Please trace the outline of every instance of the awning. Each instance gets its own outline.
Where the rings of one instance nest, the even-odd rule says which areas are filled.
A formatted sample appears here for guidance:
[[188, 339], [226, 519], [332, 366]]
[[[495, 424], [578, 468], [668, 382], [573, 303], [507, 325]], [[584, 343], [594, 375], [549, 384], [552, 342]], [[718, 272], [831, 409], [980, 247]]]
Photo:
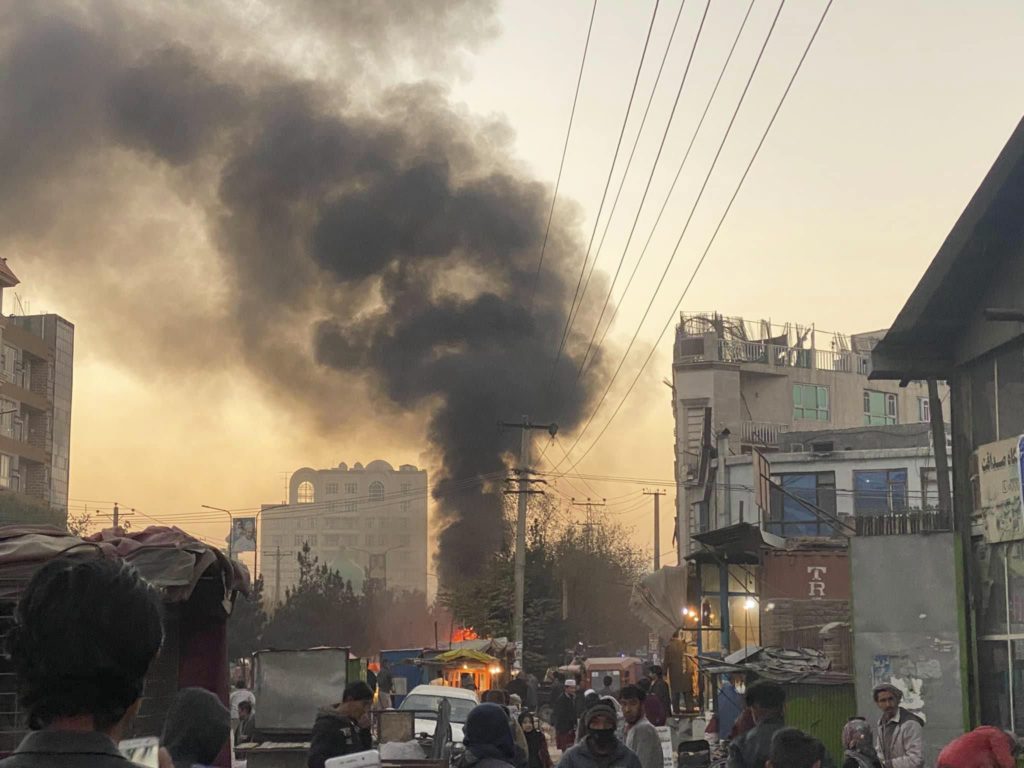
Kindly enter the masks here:
[[704, 546], [705, 550], [693, 553], [685, 558], [698, 562], [713, 562], [724, 561], [730, 563], [759, 564], [761, 560], [761, 552], [766, 549], [785, 549], [785, 539], [765, 531], [749, 523], [740, 523], [731, 526], [693, 535], [692, 538]]

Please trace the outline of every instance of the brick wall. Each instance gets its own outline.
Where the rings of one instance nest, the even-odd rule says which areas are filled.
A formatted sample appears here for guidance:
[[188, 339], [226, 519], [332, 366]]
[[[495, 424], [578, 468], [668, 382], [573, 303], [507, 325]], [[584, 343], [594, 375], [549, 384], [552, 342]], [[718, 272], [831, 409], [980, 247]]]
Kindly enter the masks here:
[[766, 604], [761, 612], [762, 643], [767, 646], [794, 647], [807, 647], [822, 651], [832, 660], [832, 670], [842, 672], [852, 672], [852, 659], [850, 655], [849, 629], [838, 629], [822, 636], [820, 629], [833, 622], [849, 623], [851, 614], [849, 600], [816, 600], [775, 599]]

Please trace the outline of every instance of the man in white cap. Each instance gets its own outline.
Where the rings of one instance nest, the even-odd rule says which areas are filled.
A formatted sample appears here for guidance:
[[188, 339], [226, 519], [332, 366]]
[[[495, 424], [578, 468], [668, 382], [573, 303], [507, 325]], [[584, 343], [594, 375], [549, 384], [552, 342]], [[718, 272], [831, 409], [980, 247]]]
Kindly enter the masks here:
[[554, 702], [552, 719], [556, 735], [556, 747], [563, 752], [569, 749], [575, 743], [578, 720], [576, 697], [577, 682], [572, 676], [565, 681], [563, 694]]
[[884, 682], [873, 689], [873, 698], [882, 713], [875, 731], [875, 748], [883, 768], [924, 768], [923, 732], [923, 722], [919, 717], [900, 706], [903, 696], [902, 690], [893, 685]]

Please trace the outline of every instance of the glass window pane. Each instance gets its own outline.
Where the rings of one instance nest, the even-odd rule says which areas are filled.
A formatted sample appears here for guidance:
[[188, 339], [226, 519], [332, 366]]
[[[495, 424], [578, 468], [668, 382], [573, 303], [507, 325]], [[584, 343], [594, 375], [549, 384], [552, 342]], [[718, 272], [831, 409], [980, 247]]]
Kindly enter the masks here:
[[817, 404], [819, 408], [828, 409], [828, 389], [825, 387], [819, 387], [817, 393]]
[[888, 511], [888, 499], [887, 474], [883, 471], [854, 471], [854, 510], [856, 515], [882, 515]]

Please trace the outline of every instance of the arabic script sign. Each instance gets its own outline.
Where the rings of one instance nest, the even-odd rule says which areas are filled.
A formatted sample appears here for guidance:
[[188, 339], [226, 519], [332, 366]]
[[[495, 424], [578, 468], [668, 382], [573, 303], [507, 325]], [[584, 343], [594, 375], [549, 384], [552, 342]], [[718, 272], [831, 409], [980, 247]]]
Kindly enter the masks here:
[[1022, 436], [980, 446], [976, 453], [976, 463], [978, 475], [979, 504], [984, 520], [986, 540], [990, 543], [1013, 541], [1024, 539], [1024, 516], [1022, 512], [1021, 483], [1021, 464], [1020, 460]]

